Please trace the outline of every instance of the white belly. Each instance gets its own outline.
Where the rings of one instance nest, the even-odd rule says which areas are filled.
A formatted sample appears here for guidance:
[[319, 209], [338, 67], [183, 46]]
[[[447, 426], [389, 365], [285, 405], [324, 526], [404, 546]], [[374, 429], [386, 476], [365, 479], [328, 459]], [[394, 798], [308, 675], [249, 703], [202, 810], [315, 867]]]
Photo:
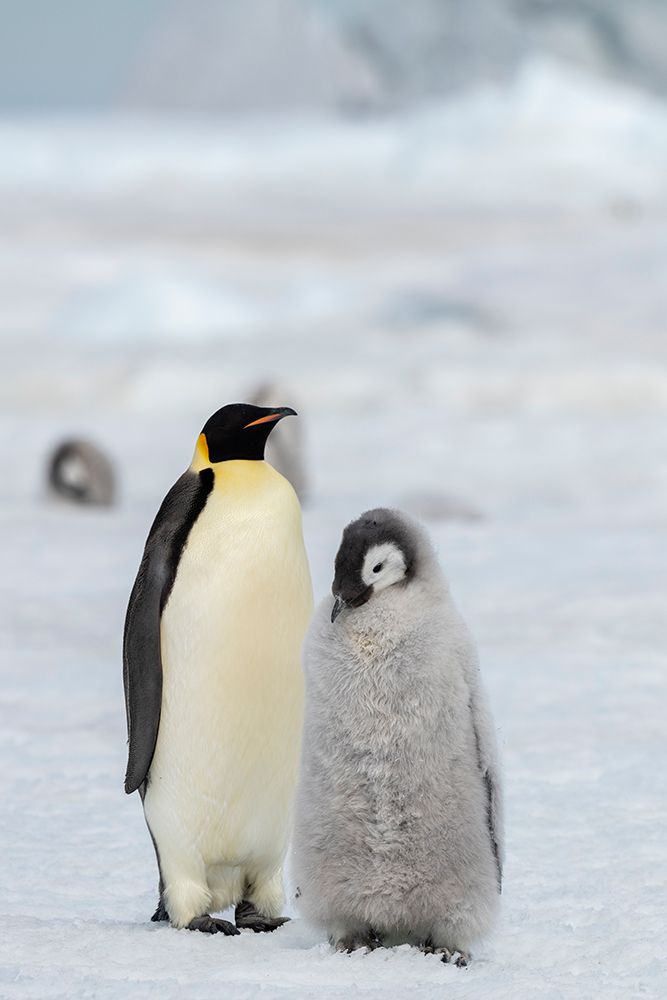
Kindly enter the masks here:
[[160, 727], [144, 805], [149, 825], [196, 845], [204, 864], [245, 865], [257, 859], [281, 858], [286, 846], [300, 744], [303, 704], [301, 646], [312, 608], [312, 591], [302, 535], [300, 509], [291, 486], [268, 465], [258, 462], [225, 462], [216, 468], [216, 484], [189, 536], [161, 622], [163, 689]]

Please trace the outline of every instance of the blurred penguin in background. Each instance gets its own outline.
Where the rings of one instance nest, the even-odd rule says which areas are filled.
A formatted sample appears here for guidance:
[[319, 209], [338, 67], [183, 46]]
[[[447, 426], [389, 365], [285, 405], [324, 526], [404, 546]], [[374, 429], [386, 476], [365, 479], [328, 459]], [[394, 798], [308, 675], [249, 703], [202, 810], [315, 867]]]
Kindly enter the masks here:
[[115, 476], [113, 466], [110, 460], [99, 447], [88, 441], [80, 439], [68, 439], [56, 446], [48, 461], [48, 487], [50, 493], [70, 502], [83, 505], [109, 506], [114, 503], [116, 493]]
[[[267, 441], [266, 460], [291, 483], [302, 504], [306, 498], [308, 487], [303, 429], [303, 421], [285, 421]], [[261, 384], [250, 395], [252, 404], [264, 407], [277, 406], [280, 398], [288, 397], [279, 384], [268, 381]]]
[[468, 963], [471, 947], [490, 931], [498, 913], [503, 861], [502, 789], [494, 726], [481, 683], [475, 645], [452, 600], [432, 546], [423, 528], [400, 511], [371, 509], [346, 527], [336, 558], [332, 594], [317, 609], [305, 641], [306, 706], [300, 780], [295, 821], [294, 874], [299, 887], [298, 904], [305, 917], [322, 927], [338, 950], [408, 943], [462, 966]]

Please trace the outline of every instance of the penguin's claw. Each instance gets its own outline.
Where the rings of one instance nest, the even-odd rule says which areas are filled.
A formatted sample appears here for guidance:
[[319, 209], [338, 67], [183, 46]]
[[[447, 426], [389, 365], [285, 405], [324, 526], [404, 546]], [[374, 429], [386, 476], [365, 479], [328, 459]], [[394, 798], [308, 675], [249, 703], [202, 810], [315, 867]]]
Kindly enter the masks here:
[[470, 959], [470, 954], [459, 950], [451, 951], [445, 947], [435, 947], [432, 941], [428, 940], [420, 946], [420, 950], [425, 954], [435, 954], [440, 956], [442, 962], [446, 964], [453, 964], [459, 968], [468, 966]]
[[290, 920], [290, 917], [269, 917], [260, 913], [253, 903], [247, 901], [243, 901], [236, 906], [235, 913], [235, 919], [236, 927], [242, 929], [249, 929], [256, 933], [271, 932], [275, 930]]
[[154, 913], [151, 918], [152, 922], [168, 921], [169, 917], [163, 902], [161, 898]]
[[365, 949], [371, 952], [382, 945], [379, 939], [372, 931], [367, 934], [357, 935], [349, 935], [338, 939], [332, 942], [335, 949], [340, 952], [344, 952], [349, 954], [356, 950]]
[[289, 921], [290, 917], [280, 917], [272, 918], [259, 916], [256, 920], [245, 922], [237, 922], [236, 927], [243, 929], [249, 929], [256, 933], [268, 932], [272, 932]]
[[452, 964], [460, 968], [467, 967], [470, 960], [470, 954], [460, 951], [451, 952], [447, 949], [437, 949], [436, 953], [440, 954], [442, 962], [448, 964]]
[[227, 936], [237, 935], [240, 933], [233, 923], [220, 918], [215, 918], [206, 913], [191, 920], [187, 927], [188, 930], [194, 930], [209, 934], [222, 933]]

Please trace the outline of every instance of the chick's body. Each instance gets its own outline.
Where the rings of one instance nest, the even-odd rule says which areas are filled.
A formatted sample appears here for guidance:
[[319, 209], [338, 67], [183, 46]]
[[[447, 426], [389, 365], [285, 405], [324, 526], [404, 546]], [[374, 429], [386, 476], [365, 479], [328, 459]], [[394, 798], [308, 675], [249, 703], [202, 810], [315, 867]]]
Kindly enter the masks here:
[[409, 942], [465, 952], [492, 927], [498, 908], [502, 858], [500, 789], [493, 728], [481, 688], [474, 644], [454, 605], [427, 539], [416, 525], [408, 523], [416, 541], [416, 555], [408, 578], [373, 595], [361, 607], [351, 607], [331, 623], [333, 599], [327, 598], [316, 611], [305, 645], [306, 711], [300, 787], [298, 795], [294, 863], [303, 914], [326, 929], [332, 942], [340, 947], [378, 939], [385, 943]]

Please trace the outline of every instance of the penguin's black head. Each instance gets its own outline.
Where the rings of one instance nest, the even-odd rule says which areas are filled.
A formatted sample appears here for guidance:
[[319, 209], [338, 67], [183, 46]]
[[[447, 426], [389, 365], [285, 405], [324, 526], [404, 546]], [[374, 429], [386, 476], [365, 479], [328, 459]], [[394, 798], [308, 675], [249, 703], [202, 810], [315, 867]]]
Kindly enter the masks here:
[[295, 411], [288, 407], [264, 407], [241, 403], [225, 405], [213, 414], [204, 425], [201, 436], [205, 438], [209, 461], [213, 463], [234, 459], [255, 460], [263, 460], [266, 441], [271, 431], [279, 420], [288, 415], [296, 415]]
[[331, 616], [332, 623], [345, 608], [357, 608], [366, 603], [373, 595], [393, 585], [406, 581], [413, 575], [417, 553], [416, 540], [409, 525], [398, 511], [379, 508], [365, 513], [346, 527], [335, 560], [335, 574], [332, 586], [332, 592], [335, 599]]

